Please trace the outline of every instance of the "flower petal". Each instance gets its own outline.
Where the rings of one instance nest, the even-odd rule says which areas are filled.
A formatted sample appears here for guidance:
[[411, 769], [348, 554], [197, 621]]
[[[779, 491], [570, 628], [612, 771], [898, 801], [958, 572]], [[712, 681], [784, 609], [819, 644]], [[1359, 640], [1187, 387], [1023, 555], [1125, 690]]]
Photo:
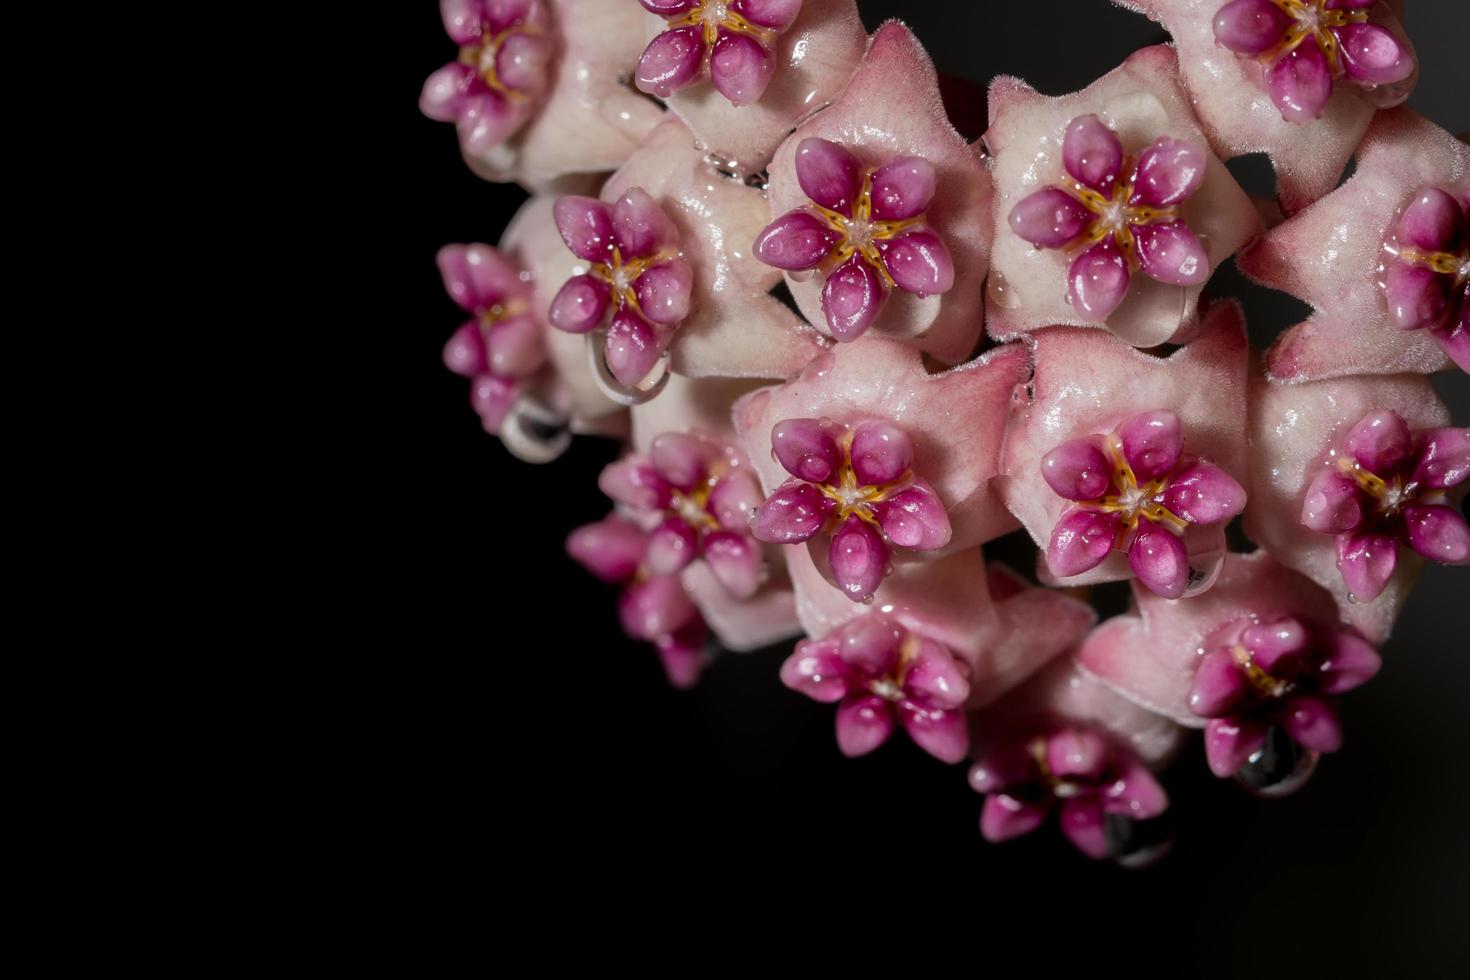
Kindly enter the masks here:
[[672, 258], [646, 270], [634, 284], [639, 309], [651, 323], [666, 326], [676, 326], [684, 321], [690, 310], [693, 287], [693, 272], [688, 262], [681, 258]]
[[1273, 101], [1286, 119], [1292, 122], [1309, 122], [1320, 117], [1332, 92], [1333, 85], [1331, 73], [1325, 58], [1315, 41], [1310, 39], [1271, 64], [1267, 72], [1267, 86]]
[[1244, 698], [1248, 689], [1246, 677], [1228, 650], [1217, 649], [1208, 653], [1201, 662], [1189, 695], [1189, 709], [1198, 715], [1207, 718], [1227, 716]]
[[830, 566], [838, 587], [853, 601], [863, 601], [872, 596], [886, 575], [890, 556], [888, 547], [877, 531], [864, 521], [854, 515], [847, 518], [833, 534], [828, 553]]
[[823, 138], [809, 137], [801, 141], [796, 150], [795, 170], [799, 184], [809, 199], [819, 205], [848, 217], [852, 217], [852, 205], [860, 189], [862, 164], [855, 156], [839, 144]]
[[472, 320], [460, 326], [445, 344], [442, 356], [445, 366], [453, 373], [466, 377], [473, 377], [486, 371], [488, 366], [485, 348], [485, 341], [478, 322]]
[[1397, 564], [1398, 541], [1390, 535], [1370, 532], [1345, 532], [1337, 537], [1338, 567], [1350, 591], [1351, 601], [1368, 601], [1374, 599], [1381, 593], [1391, 577]]
[[923, 706], [909, 701], [903, 701], [898, 708], [904, 728], [913, 742], [930, 755], [943, 762], [952, 764], [964, 761], [969, 749], [969, 731], [963, 710]]
[[483, 14], [484, 12], [482, 0], [440, 0], [441, 15], [447, 34], [457, 45], [480, 41], [484, 30]]
[[685, 521], [676, 517], [670, 517], [662, 522], [649, 537], [645, 562], [651, 574], [669, 576], [675, 575], [695, 558], [698, 546], [697, 536]]
[[853, 469], [859, 485], [880, 486], [896, 482], [908, 472], [913, 462], [913, 443], [904, 430], [891, 422], [876, 420], [859, 424], [854, 431], [849, 451]]
[[834, 480], [841, 462], [841, 454], [830, 427], [815, 419], [783, 419], [771, 429], [771, 449], [783, 467], [794, 477], [812, 483], [826, 483]]
[[648, 535], [644, 530], [630, 520], [617, 514], [612, 514], [601, 521], [574, 529], [565, 541], [567, 554], [601, 580], [609, 584], [627, 581], [635, 575], [642, 560]]
[[1448, 506], [1436, 504], [1408, 506], [1403, 512], [1410, 546], [1424, 558], [1444, 564], [1463, 564], [1470, 560], [1470, 529], [1464, 516], [1457, 510]]
[[850, 621], [838, 631], [840, 646], [839, 653], [843, 661], [868, 678], [874, 679], [887, 677], [895, 672], [899, 665], [900, 647], [905, 638], [905, 631], [896, 621], [885, 615], [864, 615]]
[[1291, 18], [1270, 0], [1234, 0], [1218, 10], [1213, 21], [1213, 32], [1218, 43], [1239, 54], [1254, 57], [1264, 53], [1280, 41], [1291, 24]]
[[1164, 493], [1163, 505], [1174, 514], [1196, 524], [1213, 524], [1227, 521], [1241, 513], [1246, 505], [1246, 492], [1237, 481], [1218, 467], [1204, 462], [1195, 462], [1173, 477]]
[[555, 50], [552, 40], [546, 36], [517, 32], [507, 37], [496, 54], [495, 69], [500, 81], [509, 88], [530, 95], [540, 94], [545, 89]]
[[1117, 432], [1122, 444], [1122, 452], [1136, 479], [1141, 483], [1147, 483], [1168, 473], [1179, 463], [1183, 448], [1183, 435], [1180, 420], [1173, 411], [1157, 410], [1131, 416], [1119, 425]]
[[661, 248], [677, 245], [679, 233], [668, 216], [653, 197], [641, 187], [633, 187], [626, 190], [613, 206], [611, 214], [612, 234], [624, 261], [634, 258], [650, 256]]
[[947, 546], [952, 536], [952, 528], [945, 507], [931, 487], [922, 481], [916, 480], [909, 485], [873, 507], [884, 533], [893, 544], [899, 547], [919, 551], [935, 551]]
[[1128, 550], [1129, 566], [1141, 584], [1160, 596], [1173, 599], [1181, 597], [1188, 583], [1189, 573], [1188, 555], [1183, 540], [1178, 536], [1144, 518], [1139, 523], [1138, 529]]
[[520, 385], [516, 381], [487, 374], [481, 374], [472, 379], [470, 397], [472, 408], [480, 416], [483, 428], [490, 434], [498, 434], [503, 423], [513, 408], [521, 393]]
[[902, 685], [911, 700], [932, 708], [959, 709], [964, 705], [970, 694], [970, 687], [964, 671], [949, 651], [940, 644], [926, 638], [919, 638], [917, 651], [910, 662]]
[[1180, 286], [1202, 285], [1208, 280], [1212, 271], [1208, 255], [1200, 241], [1184, 221], [1175, 221], [1138, 226], [1132, 229], [1136, 240], [1141, 267], [1150, 278], [1163, 283]]
[[835, 643], [825, 639], [820, 641], [804, 640], [796, 645], [795, 652], [784, 661], [780, 671], [780, 678], [787, 687], [820, 702], [829, 703], [841, 700], [847, 694], [849, 669], [838, 655]]
[[1283, 680], [1293, 680], [1299, 674], [1312, 641], [1309, 633], [1302, 623], [1292, 617], [1285, 617], [1268, 623], [1256, 623], [1246, 628], [1240, 635], [1240, 643], [1250, 652], [1252, 662], [1272, 677]]
[[452, 62], [443, 66], [428, 77], [423, 86], [419, 101], [419, 109], [428, 118], [441, 122], [454, 122], [458, 120], [464, 108], [467, 95], [475, 78], [473, 67], [457, 62]]
[[1413, 74], [1415, 67], [1412, 51], [1390, 31], [1376, 23], [1347, 24], [1335, 30], [1339, 45], [1339, 55], [1347, 77], [1364, 84], [1383, 85], [1401, 81]]
[[834, 338], [842, 342], [854, 341], [865, 332], [880, 312], [886, 297], [886, 292], [876, 271], [859, 254], [855, 254], [828, 276], [822, 290], [821, 305], [829, 329]]
[[526, 377], [536, 371], [546, 360], [544, 329], [533, 316], [524, 314], [507, 318], [492, 326], [484, 340], [489, 369], [503, 377]]
[[1135, 820], [1148, 820], [1159, 816], [1168, 808], [1168, 798], [1163, 788], [1147, 767], [1135, 759], [1125, 766], [1120, 776], [1107, 787], [1104, 796], [1104, 810], [1108, 813], [1123, 815]]
[[1460, 203], [1450, 194], [1438, 188], [1427, 187], [1420, 190], [1413, 201], [1406, 207], [1394, 229], [1400, 245], [1407, 245], [1426, 251], [1441, 251], [1450, 249], [1458, 238], [1465, 219]]
[[806, 210], [798, 209], [787, 213], [766, 227], [754, 243], [755, 254], [764, 263], [786, 271], [801, 271], [815, 268], [824, 260], [840, 239], [839, 234], [820, 218]]
[[728, 473], [718, 480], [707, 501], [707, 508], [723, 529], [733, 531], [748, 531], [752, 516], [763, 501], [757, 478], [746, 466]]
[[721, 531], [708, 534], [703, 542], [703, 558], [719, 581], [734, 598], [747, 599], [755, 595], [761, 586], [763, 563], [762, 553], [748, 534]]
[[1072, 177], [1104, 195], [1110, 195], [1113, 187], [1120, 175], [1124, 158], [1122, 145], [1116, 133], [1093, 113], [1074, 118], [1066, 128], [1063, 146], [1063, 162], [1066, 170]]
[[463, 309], [470, 312], [482, 313], [509, 297], [523, 293], [518, 271], [510, 261], [496, 249], [484, 244], [446, 245], [436, 254], [436, 263], [448, 294]]
[[1111, 237], [1085, 249], [1072, 262], [1068, 270], [1069, 293], [1073, 305], [1080, 315], [1094, 321], [1105, 321], [1127, 296], [1130, 278], [1127, 262]]
[[917, 217], [927, 209], [935, 194], [936, 178], [934, 166], [925, 158], [918, 156], [905, 156], [893, 160], [881, 167], [873, 174], [871, 188], [872, 217], [881, 221], [899, 221]]
[[733, 0], [730, 7], [751, 22], [775, 31], [785, 31], [802, 11], [802, 0]]
[[888, 703], [882, 698], [875, 695], [849, 696], [838, 707], [836, 719], [837, 740], [840, 751], [849, 758], [858, 757], [871, 752], [887, 741], [893, 731], [894, 721]]
[[1439, 324], [1449, 303], [1448, 279], [1425, 266], [1392, 260], [1388, 265], [1384, 283], [1386, 300], [1393, 325], [1400, 330], [1415, 330]]
[[1418, 433], [1419, 445], [1419, 458], [1412, 478], [1426, 487], [1440, 489], [1456, 486], [1470, 477], [1470, 428], [1442, 427], [1422, 430]]
[[1063, 832], [1078, 850], [1097, 861], [1108, 857], [1108, 846], [1104, 830], [1103, 811], [1100, 801], [1094, 796], [1083, 796], [1064, 800], [1059, 810], [1059, 823]]
[[611, 296], [609, 286], [602, 280], [590, 275], [580, 275], [567, 280], [552, 301], [547, 316], [550, 324], [560, 330], [570, 333], [586, 333], [601, 325], [609, 307]]
[[1008, 220], [1011, 230], [1037, 248], [1061, 248], [1080, 236], [1092, 219], [1091, 212], [1078, 200], [1057, 187], [1048, 187], [1024, 197], [1011, 211]]
[[685, 690], [694, 686], [708, 661], [707, 646], [707, 630], [697, 616], [683, 627], [654, 641], [657, 653], [669, 684], [676, 689]]
[[1314, 751], [1330, 753], [1340, 749], [1342, 742], [1342, 731], [1336, 708], [1326, 699], [1310, 696], [1291, 698], [1282, 721], [1283, 727], [1291, 738], [1300, 745]]
[[1359, 636], [1345, 631], [1337, 631], [1332, 638], [1332, 648], [1329, 656], [1318, 665], [1319, 689], [1323, 694], [1339, 694], [1359, 687], [1377, 674], [1382, 666], [1381, 657], [1376, 649]]
[[1065, 578], [1083, 573], [1099, 565], [1113, 549], [1121, 519], [1115, 514], [1096, 512], [1078, 508], [1066, 513], [1055, 527], [1046, 555], [1047, 563], [1053, 575]]
[[1047, 739], [1046, 746], [1047, 765], [1054, 775], [1064, 779], [1071, 778], [1093, 781], [1100, 777], [1107, 761], [1108, 747], [1106, 740], [1094, 730], [1079, 728], [1066, 728]]
[[557, 200], [553, 212], [557, 228], [567, 246], [577, 257], [590, 262], [608, 262], [612, 247], [615, 243], [611, 210], [608, 205], [594, 198], [577, 196], [567, 196]]
[[1032, 832], [1044, 822], [1051, 808], [1051, 801], [1048, 797], [1042, 802], [1031, 802], [998, 791], [987, 796], [981, 813], [981, 833], [986, 840], [992, 843], [999, 843]]
[[683, 627], [699, 615], [677, 577], [655, 576], [629, 586], [619, 599], [619, 615], [625, 633], [635, 639], [654, 641]]
[[637, 65], [635, 84], [640, 91], [666, 99], [675, 92], [701, 79], [703, 75], [705, 48], [702, 25], [689, 26], [665, 31], [657, 35], [644, 50]]
[[1395, 412], [1388, 410], [1376, 410], [1363, 417], [1349, 432], [1345, 441], [1345, 449], [1366, 471], [1387, 479], [1404, 464], [1413, 450], [1413, 437], [1405, 420]]
[[754, 37], [720, 28], [710, 61], [710, 73], [713, 86], [735, 106], [744, 106], [759, 100], [768, 86], [775, 71], [776, 66], [770, 52]]
[[1160, 207], [1177, 205], [1193, 195], [1204, 181], [1209, 156], [1202, 146], [1190, 140], [1170, 138], [1166, 136], [1158, 139], [1141, 153], [1136, 169], [1133, 192], [1129, 203]]
[[836, 505], [832, 500], [811, 484], [792, 480], [779, 487], [758, 509], [751, 522], [751, 531], [757, 539], [774, 544], [793, 544], [809, 540], [822, 529]]
[[607, 333], [605, 352], [607, 366], [618, 381], [629, 387], [637, 386], [651, 373], [667, 348], [670, 336], [657, 330], [647, 322], [631, 312], [624, 310], [615, 315]]
[[1095, 500], [1103, 496], [1112, 486], [1112, 464], [1103, 450], [1101, 437], [1090, 436], [1071, 440], [1053, 449], [1042, 459], [1041, 470], [1043, 477], [1054, 492], [1067, 499], [1077, 501]]
[[1355, 528], [1363, 521], [1363, 514], [1359, 489], [1356, 483], [1333, 467], [1323, 467], [1308, 488], [1302, 507], [1301, 522], [1307, 528], [1322, 533], [1335, 534]]
[[955, 280], [954, 262], [942, 239], [931, 231], [922, 228], [890, 239], [879, 239], [875, 244], [891, 277], [900, 289], [921, 297], [946, 293], [953, 285]]
[[672, 498], [672, 489], [669, 484], [646, 458], [634, 455], [626, 457], [605, 467], [598, 477], [598, 487], [603, 493], [616, 502], [641, 511], [660, 511], [669, 506]]
[[1256, 722], [1236, 717], [1210, 720], [1205, 728], [1205, 746], [1208, 765], [1217, 777], [1228, 778], [1241, 768], [1265, 744], [1267, 732], [1266, 727]]

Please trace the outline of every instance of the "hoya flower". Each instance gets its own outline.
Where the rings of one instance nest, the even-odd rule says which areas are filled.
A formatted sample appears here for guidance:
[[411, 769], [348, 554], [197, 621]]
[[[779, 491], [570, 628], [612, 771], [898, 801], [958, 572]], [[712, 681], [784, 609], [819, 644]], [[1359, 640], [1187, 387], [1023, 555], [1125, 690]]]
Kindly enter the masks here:
[[779, 147], [769, 169], [770, 223], [754, 242], [758, 258], [786, 273], [788, 286], [807, 320], [840, 341], [850, 341], [870, 330], [914, 345], [949, 365], [970, 357], [980, 333], [982, 296], [990, 246], [991, 181], [976, 147], [966, 142], [947, 118], [935, 69], [919, 42], [903, 25], [891, 22], [880, 28], [851, 82], [834, 103], [808, 119]]
[[[1464, 209], [1470, 198], [1470, 146], [1405, 107], [1378, 114], [1358, 151], [1356, 172], [1339, 188], [1270, 231], [1237, 259], [1242, 272], [1267, 286], [1293, 294], [1316, 308], [1307, 320], [1285, 332], [1266, 353], [1266, 369], [1272, 378], [1292, 382], [1353, 375], [1437, 371], [1468, 360], [1464, 301]], [[1429, 189], [1440, 192], [1419, 203]]]
[[[1334, 696], [1359, 686], [1375, 675], [1382, 664], [1376, 650], [1354, 634], [1313, 627], [1290, 615], [1269, 619], [1245, 618], [1220, 628], [1209, 637], [1188, 699], [1191, 710], [1206, 719], [1205, 749], [1211, 770], [1221, 778], [1239, 774], [1246, 784], [1279, 795], [1299, 785], [1301, 773], [1310, 771], [1310, 763], [1291, 762], [1301, 749], [1307, 754], [1336, 752], [1342, 745], [1342, 731]], [[1286, 771], [1296, 778], [1277, 779]]]
[[458, 58], [429, 77], [420, 98], [420, 110], [432, 119], [456, 124], [461, 148], [470, 167], [486, 179], [546, 187], [566, 175], [591, 174], [615, 168], [657, 122], [662, 111], [625, 86], [619, 77], [635, 59], [641, 43], [641, 29], [605, 0], [440, 0], [441, 13], [450, 38], [460, 46]]
[[998, 487], [1006, 503], [1045, 554], [1040, 572], [1046, 581], [1080, 585], [1132, 577], [1169, 599], [1209, 589], [1224, 553], [1224, 523], [1241, 511], [1246, 498], [1236, 476], [1245, 477], [1246, 365], [1248, 350], [1239, 308], [1231, 302], [1210, 308], [1198, 340], [1164, 358], [1143, 353], [1104, 333], [1053, 328], [1033, 334], [1035, 371], [1026, 397], [1013, 403]]
[[1450, 503], [1465, 490], [1465, 428], [1450, 428], [1450, 414], [1426, 379], [1413, 375], [1355, 377], [1288, 385], [1259, 382], [1252, 387], [1249, 436], [1252, 448], [1245, 532], [1279, 561], [1311, 579], [1336, 599], [1340, 616], [1375, 644], [1385, 640], [1422, 566], [1421, 552], [1437, 561], [1463, 561], [1464, 521]]
[[724, 588], [734, 597], [748, 599], [758, 591], [762, 578], [762, 549], [749, 535], [749, 515], [762, 498], [756, 477], [734, 449], [705, 433], [664, 432], [653, 440], [649, 453], [632, 455], [604, 469], [598, 484], [611, 499], [653, 520], [653, 527], [642, 561], [651, 575], [674, 576], [695, 560], [703, 560]]
[[652, 574], [645, 561], [649, 536], [640, 526], [623, 516], [614, 513], [603, 520], [574, 530], [567, 540], [567, 553], [602, 581], [625, 586], [617, 604], [623, 631], [631, 638], [651, 643], [656, 648], [671, 685], [680, 688], [692, 687], [708, 659], [705, 649], [707, 632], [697, 609], [676, 576]]
[[1090, 633], [1077, 656], [1083, 669], [1134, 703], [1187, 726], [1206, 729], [1207, 759], [1216, 776], [1236, 776], [1246, 786], [1269, 795], [1282, 795], [1300, 786], [1315, 766], [1317, 753], [1335, 751], [1342, 740], [1334, 697], [1372, 678], [1379, 666], [1377, 651], [1356, 632], [1339, 626], [1334, 601], [1327, 592], [1260, 551], [1250, 555], [1230, 554], [1214, 589], [1204, 596], [1183, 603], [1169, 602], [1135, 587], [1135, 611], [1106, 621]]
[[742, 177], [753, 177], [767, 166], [775, 149], [799, 122], [840, 95], [863, 55], [868, 39], [854, 0], [639, 0], [646, 12], [638, 10], [630, 0], [607, 3], [631, 22], [640, 22], [647, 45], [637, 62], [635, 80], [638, 88], [661, 99], [685, 122], [703, 148], [725, 167]]
[[1047, 552], [1047, 563], [1058, 578], [1077, 575], [1099, 566], [1113, 550], [1126, 551], [1133, 575], [1148, 589], [1168, 599], [1183, 596], [1189, 580], [1189, 560], [1182, 533], [1192, 525], [1219, 524], [1237, 515], [1245, 506], [1245, 492], [1237, 481], [1208, 461], [1184, 454], [1184, 437], [1178, 415], [1161, 410], [1130, 416], [1109, 433], [1073, 439], [1053, 449], [1041, 461], [1042, 474], [1054, 492], [1073, 502], [1056, 525]]
[[773, 50], [775, 42], [790, 26], [801, 10], [802, 0], [638, 0], [651, 13], [666, 19], [667, 28], [646, 47], [639, 61], [636, 77], [639, 90], [664, 98], [692, 84], [708, 79], [719, 93], [737, 107], [755, 102], [763, 95], [777, 67]]
[[1206, 151], [1198, 144], [1165, 136], [1155, 140], [1134, 159], [1126, 157], [1119, 136], [1094, 114], [1073, 118], [1063, 139], [1063, 164], [1070, 179], [1025, 197], [1009, 212], [1010, 229], [1039, 249], [1062, 249], [1073, 255], [1067, 276], [1069, 300], [1079, 313], [1094, 320], [1105, 321], [1124, 300], [1132, 273], [1139, 269], [1158, 282], [1181, 286], [1202, 285], [1210, 273], [1206, 251], [1181, 215], [1181, 206], [1197, 191], [1205, 176]]
[[556, 224], [570, 251], [591, 265], [588, 271], [566, 281], [548, 311], [552, 327], [579, 334], [606, 329], [604, 356], [614, 378], [629, 389], [637, 387], [652, 373], [690, 309], [693, 271], [679, 250], [679, 231], [647, 192], [636, 187], [625, 192], [612, 207], [591, 197], [564, 197], [555, 204]]
[[1051, 325], [1100, 326], [1139, 348], [1187, 341], [1198, 330], [1198, 296], [1217, 266], [1258, 234], [1261, 220], [1254, 206], [1217, 157], [1210, 152], [1179, 80], [1175, 51], [1161, 46], [1140, 50], [1112, 72], [1078, 93], [1057, 98], [1040, 95], [1020, 80], [1001, 76], [990, 85], [991, 126], [983, 138], [993, 157], [993, 174], [998, 195], [986, 327], [999, 340]]
[[1055, 811], [1062, 831], [1077, 848], [1093, 859], [1112, 859], [1128, 865], [1144, 864], [1169, 847], [1168, 828], [1160, 818], [1168, 807], [1168, 798], [1148, 767], [1167, 763], [1179, 746], [1181, 730], [1175, 723], [1138, 707], [1078, 670], [1073, 657], [1060, 657], [1011, 694], [974, 718], [975, 763], [968, 774], [972, 788], [986, 796], [979, 825], [984, 838], [999, 843], [1034, 831]]
[[1333, 190], [1378, 109], [1397, 105], [1407, 98], [1416, 80], [1414, 55], [1398, 19], [1386, 6], [1365, 0], [1113, 0], [1162, 24], [1171, 34], [1178, 53], [1180, 75], [1213, 153], [1223, 159], [1259, 152], [1267, 153], [1276, 171], [1278, 199], [1289, 215]]
[[917, 350], [896, 342], [867, 338], [819, 356], [793, 382], [746, 396], [734, 405], [735, 426], [768, 496], [751, 523], [760, 540], [788, 543], [807, 542], [814, 562], [835, 586], [855, 602], [868, 599], [882, 581], [892, 559], [927, 560], [943, 550], [963, 551], [1015, 527], [989, 488], [1013, 390], [1024, 381], [1029, 357], [1022, 346], [1005, 347], [943, 374], [929, 375]]

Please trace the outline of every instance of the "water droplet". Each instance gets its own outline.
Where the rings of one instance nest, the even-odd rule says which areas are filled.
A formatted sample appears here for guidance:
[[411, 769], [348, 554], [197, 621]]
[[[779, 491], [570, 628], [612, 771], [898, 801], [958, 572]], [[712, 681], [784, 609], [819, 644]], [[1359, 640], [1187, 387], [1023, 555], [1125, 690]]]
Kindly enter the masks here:
[[790, 271], [786, 273], [790, 280], [797, 283], [803, 283], [811, 281], [817, 273], [815, 269], [806, 270]]
[[1001, 272], [992, 270], [989, 275], [986, 287], [987, 295], [991, 302], [1000, 308], [1012, 310], [1018, 308], [1020, 304], [1019, 297]]
[[502, 424], [498, 434], [501, 441], [508, 451], [522, 461], [533, 464], [544, 464], [559, 458], [571, 444], [572, 436], [568, 414], [554, 409], [533, 395], [527, 394], [519, 398]]
[[1069, 306], [1073, 305], [1073, 300], [1072, 295], [1069, 291], [1065, 293], [1063, 298], [1065, 303]]
[[1358, 604], [1359, 600], [1354, 593], [1349, 592], [1347, 595], [1347, 601], [1351, 604]]
[[869, 594], [864, 596], [859, 600], [861, 604], [868, 605], [873, 604], [875, 598], [873, 594]]
[[587, 348], [589, 364], [599, 387], [607, 397], [620, 404], [634, 406], [648, 402], [658, 395], [667, 384], [670, 374], [670, 355], [667, 348], [647, 375], [635, 385], [628, 386], [614, 376], [606, 360], [606, 332], [598, 330], [587, 335]]

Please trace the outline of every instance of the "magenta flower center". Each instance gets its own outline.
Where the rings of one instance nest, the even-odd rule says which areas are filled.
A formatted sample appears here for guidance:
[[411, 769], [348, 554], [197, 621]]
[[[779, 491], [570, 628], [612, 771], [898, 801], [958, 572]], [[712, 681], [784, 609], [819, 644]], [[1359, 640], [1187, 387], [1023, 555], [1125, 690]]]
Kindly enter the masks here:
[[[1135, 191], [1132, 180], [1124, 179], [1114, 185], [1111, 198], [1074, 179], [1062, 188], [1076, 198], [1094, 217], [1081, 234], [1068, 248], [1071, 252], [1079, 252], [1111, 237], [1128, 262], [1130, 269], [1137, 270], [1140, 266], [1137, 238], [1132, 228], [1177, 221], [1180, 217], [1178, 205], [1158, 207], [1133, 202]], [[1135, 160], [1126, 159], [1122, 169], [1123, 174], [1136, 174]]]
[[1335, 464], [1340, 472], [1354, 482], [1373, 504], [1379, 518], [1384, 521], [1398, 516], [1404, 508], [1419, 501], [1425, 494], [1425, 489], [1401, 472], [1386, 479], [1371, 472], [1349, 454], [1345, 453], [1336, 457]]
[[484, 28], [480, 41], [461, 46], [458, 57], [459, 62], [475, 70], [480, 79], [491, 89], [513, 100], [527, 99], [530, 94], [508, 84], [501, 78], [496, 66], [501, 47], [514, 35], [540, 36], [543, 32], [535, 25], [519, 22], [498, 32], [488, 25]]
[[891, 492], [908, 481], [912, 475], [911, 471], [906, 471], [893, 481], [879, 485], [860, 485], [856, 471], [852, 463], [851, 447], [854, 433], [848, 430], [843, 436], [840, 443], [842, 461], [839, 465], [836, 481], [817, 484], [818, 490], [836, 504], [836, 508], [829, 522], [833, 526], [841, 524], [850, 516], [854, 516], [876, 527], [880, 524], [872, 506], [883, 502]]
[[1367, 11], [1326, 8], [1327, 0], [1270, 0], [1291, 18], [1291, 23], [1279, 42], [1260, 56], [1260, 60], [1269, 64], [1292, 52], [1308, 39], [1314, 39], [1322, 52], [1333, 75], [1337, 76], [1343, 74], [1338, 37], [1334, 31], [1352, 24], [1360, 24], [1368, 21]]
[[732, 9], [726, 0], [698, 0], [687, 12], [665, 19], [670, 29], [697, 26], [702, 29], [705, 48], [705, 58], [707, 63], [719, 37], [720, 29], [746, 35], [769, 47], [779, 35], [777, 31], [757, 25]]
[[1123, 540], [1136, 529], [1140, 519], [1146, 518], [1156, 524], [1182, 533], [1190, 522], [1170, 511], [1162, 500], [1170, 482], [1168, 474], [1141, 484], [1124, 456], [1122, 440], [1116, 433], [1109, 433], [1104, 441], [1113, 466], [1111, 492], [1094, 501], [1080, 503], [1082, 507], [1107, 513], [1117, 514], [1120, 519], [1119, 540]]

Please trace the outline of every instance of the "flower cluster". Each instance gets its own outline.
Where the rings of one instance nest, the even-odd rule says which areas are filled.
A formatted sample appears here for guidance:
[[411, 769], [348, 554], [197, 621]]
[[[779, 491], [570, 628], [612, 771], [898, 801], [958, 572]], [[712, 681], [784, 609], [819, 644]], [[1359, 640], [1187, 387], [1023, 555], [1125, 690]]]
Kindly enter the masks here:
[[[799, 638], [778, 674], [788, 688], [836, 707], [836, 746], [847, 757], [878, 751], [900, 727], [933, 760], [970, 765], [985, 839], [1008, 840], [1056, 819], [1084, 855], [1138, 865], [1168, 849], [1167, 795], [1157, 775], [1200, 730], [1210, 771], [1268, 797], [1295, 791], [1344, 740], [1338, 698], [1379, 673], [1383, 645], [1423, 563], [1470, 564], [1470, 533], [1459, 502], [1470, 480], [1470, 429], [1455, 426], [1426, 376], [1470, 364], [1470, 147], [1400, 104], [1418, 72], [1414, 52], [1393, 13], [1366, 0], [1117, 0], [1162, 22], [1175, 42], [1143, 49], [1081, 91], [1053, 98], [1003, 76], [990, 86], [988, 131], [970, 142], [951, 124], [933, 64], [910, 30], [893, 21], [866, 35], [853, 0], [443, 0], [444, 23], [461, 53], [424, 87], [424, 113], [456, 124], [465, 158], [478, 174], [534, 191], [499, 245], [446, 246], [438, 260], [450, 297], [469, 316], [444, 349], [448, 368], [468, 378], [483, 425], [522, 458], [545, 461], [565, 449], [573, 432], [616, 437], [628, 450], [598, 480], [614, 512], [570, 534], [567, 553], [620, 593], [623, 632], [655, 647], [671, 683], [686, 688], [721, 654]], [[1240, 303], [1202, 296], [1205, 282], [1232, 258], [1247, 275], [1313, 307], [1262, 355], [1252, 351]], [[1278, 207], [1251, 201], [1223, 164], [1251, 151], [1269, 154], [1278, 172]], [[995, 563], [988, 544], [1018, 531], [1034, 545], [1034, 575]], [[1128, 581], [1129, 609], [1099, 622], [1089, 588]]]

